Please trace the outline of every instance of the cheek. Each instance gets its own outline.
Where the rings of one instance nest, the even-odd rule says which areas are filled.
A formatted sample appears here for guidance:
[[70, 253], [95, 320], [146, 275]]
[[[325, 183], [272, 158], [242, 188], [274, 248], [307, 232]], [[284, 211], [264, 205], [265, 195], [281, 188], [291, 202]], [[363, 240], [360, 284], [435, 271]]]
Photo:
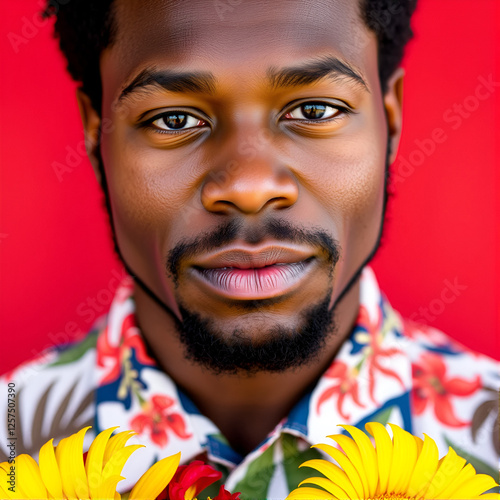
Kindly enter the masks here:
[[175, 151], [166, 151], [150, 148], [146, 149], [132, 139], [117, 131], [102, 141], [102, 154], [105, 167], [116, 234], [122, 253], [135, 261], [157, 259], [163, 258], [171, 243], [166, 238], [173, 233], [172, 228], [176, 227], [182, 207], [189, 203], [189, 164], [186, 164], [186, 158], [177, 158]]

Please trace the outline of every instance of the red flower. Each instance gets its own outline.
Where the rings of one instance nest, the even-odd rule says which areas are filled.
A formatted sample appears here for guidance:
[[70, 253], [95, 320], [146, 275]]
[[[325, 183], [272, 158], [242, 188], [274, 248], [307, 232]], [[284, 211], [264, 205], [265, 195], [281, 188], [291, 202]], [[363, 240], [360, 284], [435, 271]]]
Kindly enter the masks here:
[[124, 320], [122, 326], [121, 338], [119, 345], [112, 345], [109, 341], [109, 332], [107, 326], [105, 330], [99, 337], [97, 343], [97, 362], [98, 366], [109, 368], [107, 372], [100, 382], [101, 385], [115, 381], [120, 376], [122, 356], [127, 349], [133, 349], [139, 362], [144, 365], [155, 366], [155, 361], [147, 355], [146, 348], [137, 328], [135, 322], [134, 314], [129, 314]]
[[239, 498], [240, 492], [235, 492], [237, 493], [232, 494], [227, 490], [224, 487], [224, 485], [221, 485], [220, 489], [216, 497], [215, 497], [211, 500], [240, 500]]
[[[376, 376], [376, 371], [381, 373], [398, 381], [403, 389], [405, 389], [404, 383], [400, 377], [395, 371], [385, 367], [380, 362], [380, 358], [389, 358], [397, 354], [404, 354], [401, 350], [394, 347], [382, 348], [384, 338], [383, 329], [383, 320], [381, 307], [377, 309], [378, 313], [377, 321], [371, 322], [367, 309], [361, 305], [357, 323], [367, 330], [368, 334], [365, 350], [367, 356], [368, 368], [369, 392], [370, 397], [373, 403], [377, 404], [374, 395]], [[361, 331], [354, 335], [363, 336]]]
[[[215, 482], [221, 479], [222, 473], [216, 470], [211, 466], [206, 464], [200, 460], [196, 460], [186, 465], [179, 466], [174, 476], [166, 488], [157, 498], [157, 500], [192, 500], [198, 496], [203, 490]], [[239, 500], [240, 493], [231, 494], [222, 484], [217, 495], [213, 500]]]
[[345, 420], [349, 420], [349, 415], [343, 412], [342, 406], [344, 400], [347, 395], [350, 395], [355, 403], [360, 407], [364, 407], [364, 405], [360, 402], [358, 394], [358, 385], [357, 376], [358, 372], [356, 368], [350, 369], [343, 361], [335, 361], [330, 367], [325, 374], [326, 377], [337, 379], [337, 383], [324, 391], [319, 397], [316, 408], [316, 412], [319, 413], [322, 404], [336, 394], [338, 395], [337, 400], [337, 408], [338, 412]]
[[420, 363], [412, 364], [413, 380], [412, 401], [416, 415], [423, 413], [429, 402], [433, 407], [434, 413], [437, 419], [444, 424], [450, 427], [462, 427], [470, 425], [470, 422], [461, 420], [455, 415], [452, 404], [452, 396], [461, 397], [469, 396], [482, 387], [481, 380], [478, 374], [474, 380], [468, 381], [458, 377], [448, 378], [446, 375], [446, 366], [441, 357], [434, 353], [426, 353], [421, 354]]
[[168, 396], [158, 395], [154, 395], [149, 403], [143, 405], [144, 411], [132, 419], [130, 423], [131, 428], [140, 434], [142, 434], [146, 428], [149, 428], [150, 435], [150, 439], [159, 446], [163, 448], [168, 443], [168, 430], [172, 431], [178, 437], [182, 439], [188, 439], [193, 435], [186, 432], [186, 425], [183, 417], [178, 413], [167, 410], [174, 405], [174, 400]]

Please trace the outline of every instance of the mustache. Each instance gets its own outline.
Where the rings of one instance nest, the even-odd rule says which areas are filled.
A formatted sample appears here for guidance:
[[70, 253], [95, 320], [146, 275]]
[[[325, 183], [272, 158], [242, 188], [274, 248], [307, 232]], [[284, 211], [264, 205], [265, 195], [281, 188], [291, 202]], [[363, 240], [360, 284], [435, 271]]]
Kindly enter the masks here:
[[327, 262], [333, 268], [340, 258], [341, 250], [339, 242], [325, 231], [319, 228], [306, 228], [293, 226], [290, 222], [280, 219], [271, 219], [264, 222], [257, 227], [245, 227], [243, 220], [233, 220], [219, 225], [212, 231], [201, 235], [191, 240], [183, 240], [172, 249], [167, 256], [166, 267], [167, 271], [172, 277], [177, 286], [182, 261], [204, 252], [214, 251], [239, 239], [249, 244], [256, 244], [267, 238], [279, 241], [285, 241], [289, 243], [304, 244], [322, 248]]

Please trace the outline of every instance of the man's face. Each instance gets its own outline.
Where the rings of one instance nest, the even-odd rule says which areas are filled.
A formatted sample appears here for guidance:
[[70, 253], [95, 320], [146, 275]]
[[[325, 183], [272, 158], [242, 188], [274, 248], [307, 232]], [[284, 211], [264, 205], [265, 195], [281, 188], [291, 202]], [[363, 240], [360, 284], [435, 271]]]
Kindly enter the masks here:
[[[256, 346], [271, 342], [279, 330], [281, 337], [298, 335], [314, 323], [310, 312], [329, 317], [338, 297], [375, 248], [382, 224], [387, 146], [387, 119], [379, 82], [376, 38], [361, 21], [356, 1], [278, 1], [208, 2], [204, 0], [153, 1], [116, 0], [117, 43], [105, 50], [100, 61], [103, 90], [102, 119], [113, 124], [102, 135], [101, 152], [117, 242], [125, 262], [182, 323], [183, 318], [195, 318], [227, 346], [238, 341]], [[333, 328], [330, 316], [321, 327], [324, 334]], [[155, 78], [165, 84], [151, 84]]]

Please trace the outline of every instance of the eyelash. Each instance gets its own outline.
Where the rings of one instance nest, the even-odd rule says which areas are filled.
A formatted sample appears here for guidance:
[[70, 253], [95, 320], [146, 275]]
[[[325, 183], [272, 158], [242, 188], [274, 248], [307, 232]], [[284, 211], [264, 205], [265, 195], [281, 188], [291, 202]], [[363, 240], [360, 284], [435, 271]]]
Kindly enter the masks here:
[[[154, 131], [155, 133], [175, 135], [184, 133], [189, 130], [193, 130], [205, 126], [209, 121], [201, 118], [200, 118], [193, 114], [179, 110], [173, 110], [171, 111], [161, 113], [139, 124], [139, 128], [145, 128]], [[354, 114], [354, 110], [346, 105], [344, 106], [337, 104], [330, 103], [322, 101], [303, 101], [291, 108], [289, 105], [287, 109], [290, 110], [285, 113], [282, 112], [282, 116], [284, 116], [291, 113], [305, 104], [321, 104], [331, 108], [336, 109], [339, 113], [325, 119], [320, 118], [315, 120], [299, 119], [289, 119], [286, 121], [305, 123], [309, 124], [326, 123], [332, 122], [338, 120], [344, 115]], [[172, 115], [180, 111], [182, 111], [183, 114], [197, 119], [200, 121], [204, 122], [204, 125], [185, 128], [186, 129], [172, 130], [165, 130], [152, 125], [155, 121]]]

